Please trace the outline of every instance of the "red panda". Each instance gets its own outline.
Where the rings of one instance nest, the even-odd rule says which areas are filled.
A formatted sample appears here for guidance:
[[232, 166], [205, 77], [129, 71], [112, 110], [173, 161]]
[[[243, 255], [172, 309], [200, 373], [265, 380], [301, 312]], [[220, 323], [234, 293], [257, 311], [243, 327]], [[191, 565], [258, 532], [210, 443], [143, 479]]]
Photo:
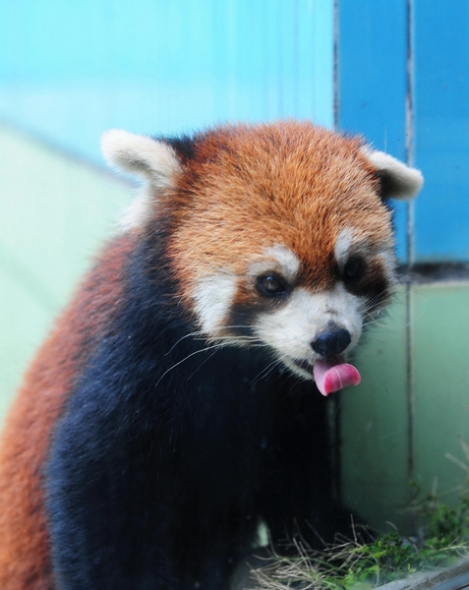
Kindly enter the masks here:
[[345, 361], [360, 338], [364, 326], [389, 299], [395, 282], [394, 243], [388, 197], [411, 198], [422, 187], [421, 173], [355, 139], [302, 122], [280, 122], [275, 124], [226, 126], [188, 137], [154, 139], [111, 130], [103, 139], [103, 154], [112, 165], [141, 177], [146, 184], [30, 367], [7, 419], [0, 444], [0, 587], [4, 590], [63, 590], [228, 589], [234, 566], [252, 549], [260, 521], [266, 523], [274, 544], [298, 523], [307, 522], [323, 536], [337, 525], [331, 495], [327, 443], [326, 397], [319, 395], [359, 382], [359, 371]]

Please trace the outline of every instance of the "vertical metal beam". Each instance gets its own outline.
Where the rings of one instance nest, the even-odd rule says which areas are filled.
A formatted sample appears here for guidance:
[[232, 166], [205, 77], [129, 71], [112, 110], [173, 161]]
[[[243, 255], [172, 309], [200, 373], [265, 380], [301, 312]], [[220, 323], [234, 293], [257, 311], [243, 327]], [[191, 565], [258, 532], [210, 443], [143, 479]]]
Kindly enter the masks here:
[[[414, 315], [412, 311], [412, 294], [411, 271], [414, 260], [414, 215], [413, 202], [408, 202], [407, 207], [407, 258], [408, 278], [406, 287], [406, 389], [408, 432], [407, 469], [407, 478], [409, 483], [415, 480], [415, 436], [414, 432], [415, 416], [414, 375], [413, 348], [413, 331]], [[406, 160], [409, 165], [413, 165], [414, 159], [414, 65], [413, 28], [414, 24], [413, 17], [413, 0], [407, 0], [407, 78], [406, 101]]]

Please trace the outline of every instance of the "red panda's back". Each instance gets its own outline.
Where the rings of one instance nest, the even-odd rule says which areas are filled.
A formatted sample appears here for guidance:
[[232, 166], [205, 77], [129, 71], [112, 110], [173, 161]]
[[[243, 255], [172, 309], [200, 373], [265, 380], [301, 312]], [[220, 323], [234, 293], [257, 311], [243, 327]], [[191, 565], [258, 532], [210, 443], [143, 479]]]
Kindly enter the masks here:
[[6, 420], [0, 441], [0, 589], [5, 590], [51, 590], [54, 586], [51, 567], [42, 482], [44, 462], [47, 456], [53, 431], [79, 371], [93, 350], [94, 343], [118, 305], [122, 288], [122, 273], [126, 259], [133, 247], [133, 240], [127, 236], [115, 240], [104, 252], [70, 306], [60, 318], [49, 338], [39, 352], [27, 373]]

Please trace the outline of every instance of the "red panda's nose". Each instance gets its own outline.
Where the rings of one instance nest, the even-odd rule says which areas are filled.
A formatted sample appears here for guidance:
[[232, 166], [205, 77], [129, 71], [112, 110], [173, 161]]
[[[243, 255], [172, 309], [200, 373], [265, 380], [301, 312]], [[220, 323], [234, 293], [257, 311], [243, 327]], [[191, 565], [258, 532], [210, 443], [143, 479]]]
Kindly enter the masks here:
[[324, 357], [336, 356], [342, 353], [347, 348], [351, 341], [351, 335], [346, 329], [337, 327], [338, 326], [331, 322], [328, 326], [327, 330], [321, 333], [311, 342], [311, 346], [314, 351]]

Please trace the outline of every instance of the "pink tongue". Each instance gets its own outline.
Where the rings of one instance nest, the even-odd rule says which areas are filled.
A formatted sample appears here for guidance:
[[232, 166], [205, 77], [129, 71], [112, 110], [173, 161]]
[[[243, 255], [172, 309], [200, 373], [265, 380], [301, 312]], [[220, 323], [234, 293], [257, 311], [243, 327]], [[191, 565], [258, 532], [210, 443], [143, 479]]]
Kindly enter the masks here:
[[346, 363], [340, 363], [339, 359], [334, 360], [319, 360], [314, 363], [313, 373], [316, 384], [320, 392], [325, 396], [331, 393], [352, 385], [359, 385], [361, 378], [359, 372], [354, 366]]

